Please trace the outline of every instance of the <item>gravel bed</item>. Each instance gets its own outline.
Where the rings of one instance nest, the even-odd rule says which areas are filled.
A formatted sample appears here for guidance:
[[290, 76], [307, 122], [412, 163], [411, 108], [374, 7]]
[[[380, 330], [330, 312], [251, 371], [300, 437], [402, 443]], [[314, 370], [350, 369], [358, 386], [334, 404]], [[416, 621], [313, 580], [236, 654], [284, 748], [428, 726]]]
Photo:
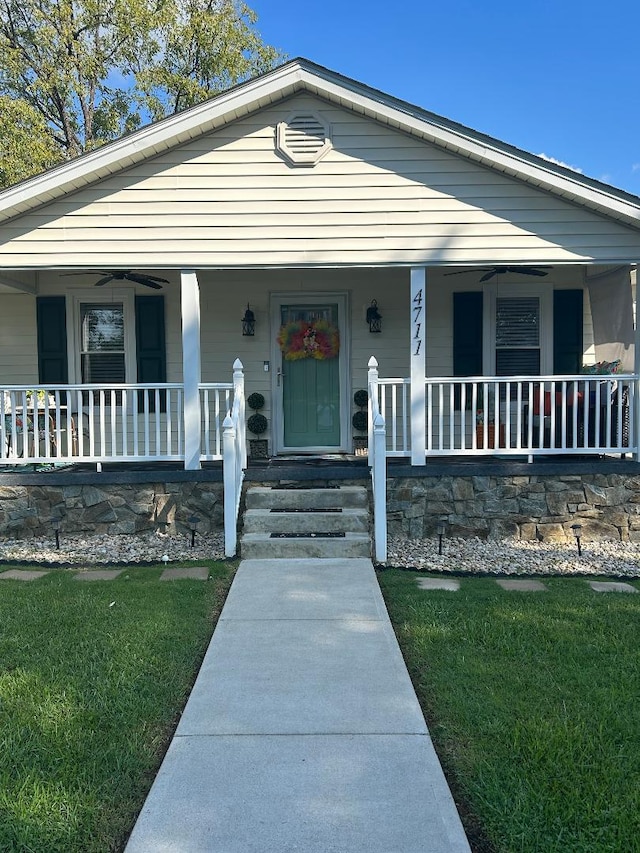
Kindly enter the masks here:
[[78, 566], [115, 564], [160, 563], [164, 555], [168, 556], [170, 562], [190, 560], [224, 560], [224, 541], [223, 534], [196, 535], [195, 547], [191, 549], [191, 535], [179, 536], [169, 536], [156, 532], [150, 534], [109, 536], [105, 535], [88, 537], [60, 535], [60, 550], [55, 548], [55, 540], [50, 538], [23, 540], [0, 540], [0, 561], [54, 565], [69, 565]]
[[[408, 540], [391, 537], [388, 543], [387, 567], [419, 569], [426, 572], [505, 575], [579, 575], [629, 577], [640, 577], [640, 543], [600, 542], [586, 542], [582, 544], [582, 557], [578, 557], [575, 543], [545, 543], [525, 541], [486, 541], [478, 539], [445, 538], [443, 542], [443, 556], [438, 555], [438, 539]], [[8, 540], [0, 541], [0, 561], [36, 564], [86, 566], [115, 564], [160, 563], [165, 554], [171, 563], [189, 560], [225, 560], [223, 533], [196, 536], [195, 548], [190, 548], [191, 536], [169, 536], [154, 532], [149, 534], [88, 537], [61, 535], [59, 551], [53, 539]]]
[[606, 542], [582, 542], [582, 556], [578, 557], [576, 543], [546, 543], [526, 541], [486, 541], [475, 538], [470, 539], [446, 538], [443, 542], [443, 556], [438, 555], [438, 539], [419, 540], [389, 539], [387, 566], [443, 573], [518, 575], [580, 575], [622, 577], [640, 577], [640, 543]]

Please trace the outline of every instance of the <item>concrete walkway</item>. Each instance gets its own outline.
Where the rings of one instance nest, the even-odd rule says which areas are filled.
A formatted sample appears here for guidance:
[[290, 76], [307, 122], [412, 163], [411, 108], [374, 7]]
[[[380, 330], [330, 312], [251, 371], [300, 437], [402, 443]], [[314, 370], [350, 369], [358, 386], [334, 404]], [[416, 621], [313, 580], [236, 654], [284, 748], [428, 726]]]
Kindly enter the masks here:
[[329, 853], [469, 853], [469, 847], [391, 627], [371, 562], [367, 559], [245, 560], [240, 566], [180, 724], [126, 848], [126, 853]]

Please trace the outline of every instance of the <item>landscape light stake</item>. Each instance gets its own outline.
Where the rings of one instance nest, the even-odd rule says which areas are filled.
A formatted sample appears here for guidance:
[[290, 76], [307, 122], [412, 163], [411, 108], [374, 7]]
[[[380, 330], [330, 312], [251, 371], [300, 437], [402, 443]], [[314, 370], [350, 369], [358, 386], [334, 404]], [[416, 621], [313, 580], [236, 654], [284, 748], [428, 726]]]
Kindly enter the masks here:
[[54, 517], [52, 520], [52, 525], [54, 532], [55, 536], [56, 548], [58, 551], [60, 548], [60, 537], [59, 535], [60, 531], [61, 521], [59, 517]]
[[196, 530], [199, 519], [197, 516], [192, 516], [189, 518], [189, 522], [191, 533], [191, 548], [195, 548], [195, 542]]
[[578, 556], [581, 557], [582, 556], [580, 536], [581, 536], [581, 529], [582, 529], [580, 524], [570, 525], [576, 539], [577, 546], [578, 552]]
[[438, 550], [438, 554], [441, 555], [443, 554], [443, 539], [445, 532], [445, 526], [444, 522], [439, 522], [436, 530], [438, 537], [439, 541]]

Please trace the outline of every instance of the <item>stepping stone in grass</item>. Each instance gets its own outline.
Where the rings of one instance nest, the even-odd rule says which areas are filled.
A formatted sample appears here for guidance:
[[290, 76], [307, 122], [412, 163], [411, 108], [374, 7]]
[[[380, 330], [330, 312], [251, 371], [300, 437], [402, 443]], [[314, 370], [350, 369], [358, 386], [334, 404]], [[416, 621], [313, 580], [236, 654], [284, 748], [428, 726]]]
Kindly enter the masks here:
[[165, 581], [177, 579], [188, 579], [207, 580], [209, 575], [209, 571], [208, 567], [178, 567], [164, 570], [160, 578], [161, 581]]
[[420, 588], [426, 590], [437, 590], [458, 591], [460, 588], [460, 584], [459, 580], [438, 578], [417, 578], [417, 582]]
[[74, 575], [74, 580], [85, 581], [89, 581], [104, 580], [108, 581], [113, 580], [119, 576], [125, 569], [121, 569], [119, 570], [88, 570]]
[[7, 579], [23, 581], [30, 581], [38, 579], [48, 574], [48, 571], [26, 570], [10, 570], [0, 573], [0, 579]]
[[545, 584], [538, 580], [518, 579], [500, 579], [496, 581], [499, 586], [508, 591], [547, 591]]
[[628, 583], [622, 582], [604, 582], [590, 581], [589, 583], [592, 589], [597, 592], [613, 592], [634, 593], [638, 592], [637, 588]]

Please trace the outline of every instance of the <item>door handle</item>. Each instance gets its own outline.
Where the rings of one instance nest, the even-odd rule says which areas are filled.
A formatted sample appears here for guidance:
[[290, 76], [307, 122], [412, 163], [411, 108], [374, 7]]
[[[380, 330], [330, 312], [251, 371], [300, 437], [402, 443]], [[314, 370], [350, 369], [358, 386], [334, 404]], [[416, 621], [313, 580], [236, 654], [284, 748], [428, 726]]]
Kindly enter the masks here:
[[283, 372], [280, 368], [277, 371], [277, 386], [280, 387], [281, 383], [281, 378], [283, 378], [285, 374]]

